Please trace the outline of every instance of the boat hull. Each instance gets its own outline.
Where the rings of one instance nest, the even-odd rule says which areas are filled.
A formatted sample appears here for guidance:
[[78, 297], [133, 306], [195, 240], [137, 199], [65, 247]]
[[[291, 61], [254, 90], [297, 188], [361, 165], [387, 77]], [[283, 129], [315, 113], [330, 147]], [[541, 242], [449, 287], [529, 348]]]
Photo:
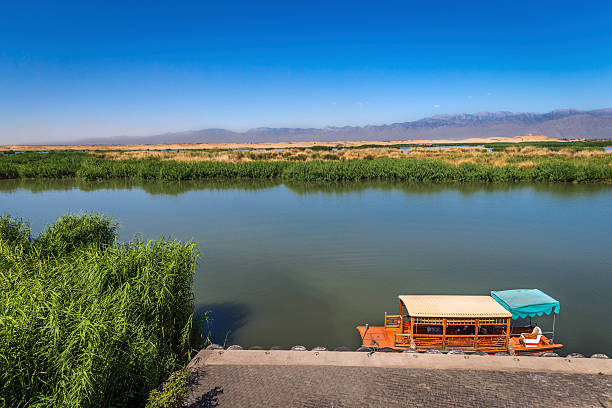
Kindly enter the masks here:
[[[395, 341], [395, 334], [401, 331], [396, 328], [386, 328], [382, 326], [356, 326], [362, 342], [362, 346], [374, 349], [380, 349], [384, 348], [391, 349], [401, 352], [410, 348], [410, 344], [402, 345], [397, 345]], [[539, 354], [554, 351], [563, 347], [563, 344], [556, 344], [543, 335], [540, 342], [536, 347], [525, 347], [520, 341], [518, 337], [510, 337], [511, 347], [515, 353], [527, 352], [533, 354]], [[487, 348], [461, 347], [460, 349], [466, 353], [471, 353], [480, 351], [492, 354], [501, 351], [507, 351], [507, 348]], [[442, 352], [446, 352], [456, 347], [433, 347]], [[430, 349], [416, 346], [416, 350], [423, 351]]]

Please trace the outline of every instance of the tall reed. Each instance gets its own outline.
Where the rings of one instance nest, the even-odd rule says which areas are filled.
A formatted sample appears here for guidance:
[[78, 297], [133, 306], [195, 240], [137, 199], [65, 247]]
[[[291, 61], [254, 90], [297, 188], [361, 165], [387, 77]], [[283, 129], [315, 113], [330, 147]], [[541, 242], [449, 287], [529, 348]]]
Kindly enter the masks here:
[[193, 348], [200, 340], [193, 324], [192, 278], [197, 254], [193, 244], [162, 240], [147, 242], [136, 240], [125, 243], [117, 243], [116, 223], [101, 215], [85, 214], [62, 217], [35, 238], [31, 238], [28, 223], [8, 215], [0, 217], [0, 359], [0, 407], [98, 407], [143, 405], [150, 391], [158, 386], [168, 375], [187, 361]]
[[378, 150], [383, 157], [373, 154], [360, 155], [356, 158], [348, 158], [338, 153], [319, 153], [291, 155], [282, 160], [225, 161], [213, 160], [186, 161], [168, 160], [155, 157], [136, 159], [112, 159], [84, 153], [53, 152], [46, 154], [26, 153], [0, 156], [0, 178], [76, 178], [88, 180], [129, 179], [171, 181], [209, 179], [278, 179], [304, 181], [401, 180], [423, 182], [504, 182], [527, 181], [572, 182], [610, 182], [612, 178], [612, 155], [601, 152], [594, 154], [586, 152], [576, 154], [554, 153], [550, 150], [537, 151], [534, 146], [518, 151], [492, 153], [456, 152], [425, 152], [415, 150], [413, 154], [398, 158], [399, 151], [394, 151], [395, 157], [384, 157], [385, 151]]

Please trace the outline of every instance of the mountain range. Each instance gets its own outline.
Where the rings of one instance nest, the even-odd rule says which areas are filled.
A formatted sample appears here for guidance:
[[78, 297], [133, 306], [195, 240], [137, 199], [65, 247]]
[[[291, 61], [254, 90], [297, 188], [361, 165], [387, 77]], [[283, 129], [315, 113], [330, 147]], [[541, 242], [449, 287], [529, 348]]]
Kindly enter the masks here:
[[439, 139], [455, 139], [522, 136], [531, 134], [564, 139], [612, 139], [612, 108], [587, 111], [572, 109], [555, 110], [548, 113], [516, 113], [504, 111], [494, 112], [481, 112], [470, 114], [439, 115], [414, 121], [380, 125], [352, 126], [316, 128], [256, 128], [241, 132], [212, 128], [160, 134], [149, 136], [121, 136], [109, 138], [95, 138], [79, 140], [76, 144], [142, 144], [183, 143], [253, 143], [260, 142], [339, 141]]

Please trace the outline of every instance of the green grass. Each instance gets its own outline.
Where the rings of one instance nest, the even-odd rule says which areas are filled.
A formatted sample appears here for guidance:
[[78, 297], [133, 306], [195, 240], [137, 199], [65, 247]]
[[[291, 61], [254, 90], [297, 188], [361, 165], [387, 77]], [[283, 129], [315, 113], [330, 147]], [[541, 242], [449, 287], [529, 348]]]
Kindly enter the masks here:
[[192, 279], [196, 257], [194, 245], [167, 240], [117, 242], [116, 223], [102, 215], [65, 215], [32, 239], [28, 223], [8, 215], [0, 217], [0, 360], [0, 407], [86, 407], [143, 406], [151, 390], [156, 389], [170, 373], [184, 366], [194, 348], [200, 345], [200, 334], [193, 322]]
[[[152, 158], [112, 160], [85, 153], [51, 152], [47, 154], [23, 153], [0, 157], [0, 178], [8, 179], [21, 178], [46, 179], [59, 178], [76, 178], [84, 180], [100, 180], [125, 179], [179, 181], [184, 180], [217, 179], [242, 179], [310, 181], [394, 180], [417, 182], [486, 182], [490, 183], [534, 181], [561, 182], [610, 182], [612, 178], [612, 155], [604, 155], [574, 159], [561, 156], [536, 157], [534, 166], [521, 166], [518, 161], [502, 166], [466, 163], [457, 165], [431, 158], [390, 158], [343, 160], [331, 160], [332, 153], [321, 154], [322, 160], [301, 161], [307, 158], [295, 156], [294, 160], [278, 161], [257, 160], [240, 162], [210, 161], [183, 161], [161, 160]], [[508, 155], [510, 161], [516, 156]]]

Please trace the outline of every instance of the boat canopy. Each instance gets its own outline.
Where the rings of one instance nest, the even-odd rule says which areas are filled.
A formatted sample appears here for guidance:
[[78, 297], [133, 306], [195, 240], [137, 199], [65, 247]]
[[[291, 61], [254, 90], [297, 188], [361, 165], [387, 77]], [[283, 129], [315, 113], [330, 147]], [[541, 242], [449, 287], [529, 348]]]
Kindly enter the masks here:
[[406, 308], [409, 316], [416, 317], [440, 317], [463, 318], [507, 318], [512, 316], [510, 312], [503, 307], [490, 296], [437, 295], [400, 295], [399, 298]]
[[511, 313], [513, 319], [540, 316], [544, 314], [558, 313], [560, 309], [560, 302], [543, 292], [537, 289], [514, 289], [516, 290], [491, 291], [491, 296], [501, 305]]

